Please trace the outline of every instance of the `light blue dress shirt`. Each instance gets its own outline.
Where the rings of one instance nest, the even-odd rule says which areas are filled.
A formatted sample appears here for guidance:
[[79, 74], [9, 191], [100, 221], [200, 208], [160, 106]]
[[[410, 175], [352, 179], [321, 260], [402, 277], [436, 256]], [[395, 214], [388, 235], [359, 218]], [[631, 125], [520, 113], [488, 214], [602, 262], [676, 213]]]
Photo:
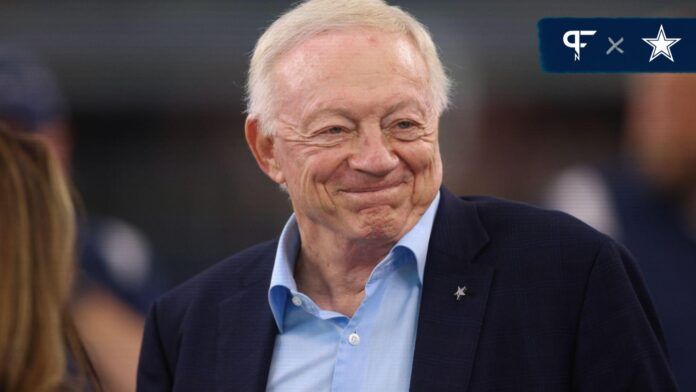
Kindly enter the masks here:
[[280, 333], [276, 338], [267, 385], [267, 391], [335, 391], [339, 392], [370, 391], [405, 391], [409, 389], [423, 276], [429, 240], [440, 196], [439, 192], [415, 226], [397, 242], [387, 255], [373, 270], [366, 284], [364, 299], [352, 317], [318, 307], [312, 299], [298, 291], [293, 275], [294, 266], [300, 247], [300, 235], [294, 215], [290, 217], [281, 235], [275, 259], [268, 296], [271, 309]]

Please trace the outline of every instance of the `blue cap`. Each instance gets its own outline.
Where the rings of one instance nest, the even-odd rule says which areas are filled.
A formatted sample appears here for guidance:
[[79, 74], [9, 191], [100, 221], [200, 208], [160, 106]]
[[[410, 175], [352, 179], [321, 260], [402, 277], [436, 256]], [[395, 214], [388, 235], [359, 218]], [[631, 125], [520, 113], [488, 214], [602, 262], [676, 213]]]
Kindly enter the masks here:
[[42, 125], [65, 117], [67, 113], [67, 103], [51, 71], [28, 53], [0, 45], [0, 121], [5, 121], [15, 125], [24, 130], [32, 132], [38, 131]]

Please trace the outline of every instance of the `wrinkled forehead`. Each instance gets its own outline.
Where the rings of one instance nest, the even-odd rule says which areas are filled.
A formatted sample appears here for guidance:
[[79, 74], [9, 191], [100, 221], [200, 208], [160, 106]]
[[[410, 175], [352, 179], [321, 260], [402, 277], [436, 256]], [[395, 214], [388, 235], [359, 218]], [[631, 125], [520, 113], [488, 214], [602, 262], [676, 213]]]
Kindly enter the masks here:
[[323, 32], [306, 39], [278, 57], [271, 72], [273, 87], [279, 95], [297, 98], [297, 94], [301, 95], [326, 89], [363, 89], [369, 91], [386, 84], [396, 88], [401, 85], [405, 88], [410, 84], [425, 96], [427, 92], [428, 74], [424, 59], [407, 34], [398, 32], [391, 33], [368, 28], [352, 29]]

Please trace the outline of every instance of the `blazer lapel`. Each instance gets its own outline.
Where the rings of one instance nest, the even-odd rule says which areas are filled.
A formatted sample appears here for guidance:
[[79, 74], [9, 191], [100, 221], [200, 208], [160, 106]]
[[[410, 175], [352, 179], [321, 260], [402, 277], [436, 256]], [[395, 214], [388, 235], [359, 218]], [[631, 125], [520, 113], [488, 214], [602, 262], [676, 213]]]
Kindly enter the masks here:
[[268, 302], [267, 295], [275, 253], [275, 246], [272, 252], [262, 256], [255, 271], [245, 271], [239, 275], [245, 275], [238, 287], [242, 287], [218, 305], [219, 318], [218, 329], [218, 346], [216, 362], [216, 388], [221, 391], [265, 391], [277, 329]]
[[[431, 236], [425, 270], [411, 380], [411, 391], [432, 391], [437, 390], [462, 391], [467, 389], [474, 363], [479, 335], [484, 318], [487, 300], [494, 272], [491, 266], [471, 263], [489, 240], [474, 206], [454, 196], [442, 188], [440, 205], [435, 220]], [[467, 294], [458, 298], [455, 294], [460, 287]]]

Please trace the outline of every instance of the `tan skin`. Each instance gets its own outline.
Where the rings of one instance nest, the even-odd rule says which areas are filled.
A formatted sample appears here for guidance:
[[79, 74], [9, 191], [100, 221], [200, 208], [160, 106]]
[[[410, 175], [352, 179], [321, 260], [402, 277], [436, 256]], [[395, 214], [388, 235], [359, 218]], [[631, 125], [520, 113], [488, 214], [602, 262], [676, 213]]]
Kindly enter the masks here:
[[647, 74], [631, 76], [630, 81], [630, 92], [627, 103], [627, 149], [636, 159], [640, 170], [656, 189], [667, 193], [680, 195], [681, 206], [694, 232], [696, 232], [696, 111], [693, 106], [696, 101], [696, 74]]
[[321, 308], [352, 316], [362, 302], [366, 282], [373, 269], [397, 241], [415, 225], [433, 200], [441, 184], [442, 168], [438, 142], [438, 114], [432, 108], [425, 63], [407, 36], [368, 29], [326, 32], [308, 39], [281, 56], [271, 74], [275, 93], [272, 120], [274, 137], [261, 133], [258, 117], [251, 115], [247, 118], [245, 129], [247, 141], [261, 169], [276, 183], [286, 185], [298, 223], [302, 244], [294, 273], [298, 289], [313, 299]]
[[696, 100], [696, 74], [647, 74], [630, 77], [631, 86], [627, 107], [627, 136], [628, 148], [636, 157], [642, 171], [658, 187], [667, 189], [693, 192], [696, 187], [696, 111], [694, 107]]

